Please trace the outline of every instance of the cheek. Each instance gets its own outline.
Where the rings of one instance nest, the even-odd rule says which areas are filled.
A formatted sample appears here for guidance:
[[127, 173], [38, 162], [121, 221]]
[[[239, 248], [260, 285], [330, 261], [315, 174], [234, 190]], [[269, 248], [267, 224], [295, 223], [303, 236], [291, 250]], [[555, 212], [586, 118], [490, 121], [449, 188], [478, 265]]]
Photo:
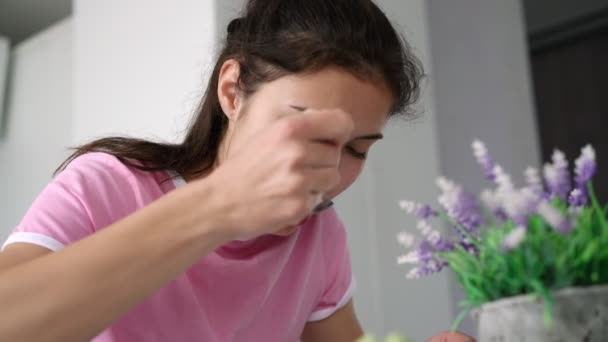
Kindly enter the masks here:
[[353, 184], [360, 174], [364, 165], [364, 161], [362, 160], [355, 159], [347, 155], [343, 155], [339, 168], [340, 177], [340, 183], [330, 192], [328, 197], [333, 198], [335, 197], [344, 191], [351, 185]]
[[231, 131], [226, 135], [226, 139], [230, 139], [230, 151], [238, 150], [249, 143], [260, 131], [269, 126], [275, 121], [278, 120], [278, 116], [267, 108], [256, 103], [251, 106], [246, 108], [236, 122], [232, 121], [230, 124]]

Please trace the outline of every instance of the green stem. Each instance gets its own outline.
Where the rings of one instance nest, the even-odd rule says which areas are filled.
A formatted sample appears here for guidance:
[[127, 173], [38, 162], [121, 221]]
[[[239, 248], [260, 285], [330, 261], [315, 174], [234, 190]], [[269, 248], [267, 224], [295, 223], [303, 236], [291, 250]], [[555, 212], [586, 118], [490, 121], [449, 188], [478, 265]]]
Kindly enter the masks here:
[[467, 306], [461, 311], [453, 323], [450, 329], [453, 332], [455, 332], [460, 326], [465, 317], [469, 314], [472, 308], [469, 306]]
[[540, 281], [536, 280], [532, 280], [531, 283], [532, 288], [534, 289], [537, 295], [543, 298], [544, 314], [544, 324], [547, 329], [551, 328], [552, 324], [552, 315], [553, 299], [552, 295], [549, 291]]
[[608, 223], [606, 220], [603, 209], [602, 209], [596, 196], [591, 181], [586, 184], [589, 195], [589, 196], [592, 202], [594, 209], [598, 215], [602, 225], [603, 229], [607, 229], [608, 227]]

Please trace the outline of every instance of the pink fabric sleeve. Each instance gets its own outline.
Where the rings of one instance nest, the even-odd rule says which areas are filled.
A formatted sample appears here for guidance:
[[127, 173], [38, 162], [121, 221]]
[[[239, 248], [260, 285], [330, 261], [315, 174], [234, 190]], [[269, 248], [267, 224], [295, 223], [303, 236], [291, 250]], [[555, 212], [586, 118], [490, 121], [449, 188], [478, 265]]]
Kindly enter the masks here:
[[62, 172], [52, 180], [34, 202], [22, 220], [9, 237], [3, 247], [9, 244], [19, 242], [36, 244], [54, 251], [58, 250], [87, 236], [93, 234], [96, 230], [112, 223], [119, 211], [124, 211], [123, 215], [127, 215], [133, 199], [129, 177], [132, 175], [126, 172], [126, 167], [112, 156], [101, 153], [90, 153], [76, 159]]
[[354, 294], [356, 286], [352, 271], [345, 230], [343, 225], [337, 216], [334, 211], [328, 218], [328, 222], [325, 222], [324, 233], [324, 247], [326, 271], [326, 288], [317, 306], [310, 317], [309, 321], [319, 321], [329, 317], [338, 310], [346, 305], [352, 298]]

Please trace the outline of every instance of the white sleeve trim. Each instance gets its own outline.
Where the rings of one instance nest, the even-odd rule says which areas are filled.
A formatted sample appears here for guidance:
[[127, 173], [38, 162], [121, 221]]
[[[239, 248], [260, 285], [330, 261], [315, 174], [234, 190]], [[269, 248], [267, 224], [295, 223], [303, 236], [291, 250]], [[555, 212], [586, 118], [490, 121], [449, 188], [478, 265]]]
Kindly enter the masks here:
[[309, 318], [307, 322], [312, 322], [324, 320], [346, 305], [353, 297], [356, 290], [356, 283], [354, 275], [351, 280], [350, 284], [348, 288], [343, 296], [336, 306], [323, 309], [313, 312]]
[[29, 243], [41, 246], [49, 249], [53, 251], [57, 251], [65, 247], [62, 243], [50, 237], [38, 233], [26, 232], [16, 232], [11, 234], [3, 245], [0, 251], [5, 249], [9, 244], [18, 243]]

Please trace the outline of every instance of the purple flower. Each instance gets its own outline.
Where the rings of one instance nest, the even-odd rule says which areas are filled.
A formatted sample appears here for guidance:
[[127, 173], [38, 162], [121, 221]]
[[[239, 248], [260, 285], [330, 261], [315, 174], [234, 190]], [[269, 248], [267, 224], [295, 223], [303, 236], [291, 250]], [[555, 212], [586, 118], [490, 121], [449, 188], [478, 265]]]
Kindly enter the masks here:
[[[413, 263], [418, 265], [405, 276], [411, 279], [412, 278], [418, 278], [441, 271], [448, 264], [435, 254], [438, 252], [445, 252], [450, 250], [441, 250], [441, 245], [432, 243], [428, 239], [421, 241], [415, 250], [399, 258], [398, 263]], [[441, 238], [439, 242], [443, 241]]]
[[557, 231], [561, 233], [566, 234], [570, 232], [572, 228], [571, 224], [561, 212], [547, 201], [542, 201], [538, 206], [538, 214], [550, 225]]
[[472, 194], [464, 192], [460, 186], [445, 178], [439, 178], [436, 185], [441, 189], [442, 193], [439, 197], [438, 201], [446, 211], [447, 215], [464, 228], [470, 234], [477, 237], [479, 227], [485, 223], [480, 204], [476, 197]]
[[565, 157], [564, 153], [558, 150], [555, 150], [552, 157], [552, 163], [544, 165], [544, 177], [548, 190], [549, 198], [557, 197], [566, 200], [566, 198], [571, 189], [570, 176], [568, 168], [568, 162]]
[[431, 259], [426, 263], [422, 264], [414, 268], [405, 276], [409, 279], [416, 279], [433, 274], [439, 272], [446, 266], [447, 266], [447, 262], [441, 260], [435, 259]]
[[[397, 258], [398, 264], [415, 264], [418, 266], [408, 273], [408, 278], [416, 278], [438, 272], [447, 265], [436, 253], [448, 252], [453, 250], [453, 244], [442, 236], [438, 231], [432, 228], [427, 220], [418, 220], [417, 228], [424, 237], [418, 244], [415, 249]], [[399, 233], [398, 238], [403, 245], [407, 246], [411, 245], [412, 237], [407, 233]]]
[[504, 252], [510, 251], [518, 247], [525, 238], [526, 232], [527, 232], [526, 227], [522, 226], [517, 226], [504, 238], [502, 242], [501, 247]]
[[479, 252], [478, 248], [468, 239], [463, 239], [463, 240], [459, 242], [459, 245], [468, 252], [475, 255]]
[[491, 181], [495, 181], [494, 166], [495, 166], [494, 162], [489, 154], [487, 149], [484, 143], [479, 140], [475, 140], [472, 144], [473, 153], [477, 161], [481, 167], [487, 179]]
[[580, 188], [576, 188], [574, 189], [573, 189], [568, 198], [568, 202], [570, 206], [574, 208], [581, 207], [586, 204], [587, 200], [586, 195]]
[[397, 262], [397, 263], [401, 265], [404, 264], [417, 264], [429, 259], [432, 258], [432, 254], [430, 252], [427, 254], [423, 254], [423, 253], [420, 249], [416, 249], [414, 250], [413, 250], [408, 253], [398, 257]]
[[580, 156], [575, 162], [575, 180], [577, 185], [581, 185], [585, 184], [590, 181], [594, 174], [596, 170], [596, 166], [595, 151], [591, 145], [588, 145], [583, 148]]
[[433, 229], [430, 225], [427, 220], [419, 220], [417, 224], [417, 228], [425, 239], [421, 242], [421, 246], [434, 251], [441, 252], [445, 252], [451, 250], [453, 246], [449, 240], [445, 239], [438, 230]]
[[417, 218], [425, 220], [431, 217], [439, 216], [437, 215], [439, 214], [428, 205], [424, 205], [410, 201], [401, 201], [400, 204], [401, 209], [405, 210], [408, 214], [416, 216]]
[[512, 181], [510, 175], [505, 172], [504, 171], [500, 165], [495, 165], [493, 172], [495, 176], [495, 182], [498, 187], [497, 191], [500, 192], [506, 192], [510, 191], [514, 189], [514, 186]]
[[[438, 272], [449, 265], [443, 257], [457, 250], [469, 253], [475, 257], [479, 257], [478, 243], [487, 243], [480, 240], [480, 229], [486, 225], [482, 210], [481, 203], [498, 218], [508, 223], [507, 227], [514, 227], [505, 232], [499, 247], [503, 253], [517, 248], [525, 241], [528, 230], [528, 223], [534, 214], [534, 219], [542, 218], [547, 226], [562, 234], [568, 234], [576, 226], [582, 212], [589, 201], [588, 186], [597, 168], [595, 150], [589, 145], [584, 147], [579, 158], [575, 161], [573, 189], [568, 160], [562, 151], [554, 150], [551, 163], [545, 164], [542, 171], [529, 166], [525, 171], [526, 187], [516, 188], [509, 174], [498, 164], [494, 162], [483, 142], [475, 140], [471, 146], [476, 160], [483, 170], [485, 176], [495, 184], [495, 188], [484, 190], [479, 197], [464, 191], [461, 186], [446, 178], [439, 178], [436, 183], [441, 192], [438, 201], [441, 206], [441, 214], [455, 230], [459, 236], [454, 239], [448, 239], [430, 225], [429, 220], [441, 215], [430, 206], [408, 201], [399, 202], [401, 208], [418, 219], [416, 227], [423, 238], [415, 245], [415, 249], [397, 258], [399, 264], [415, 264], [414, 268], [407, 274], [407, 278], [418, 278]], [[415, 239], [411, 234], [403, 233], [398, 235], [399, 243], [408, 248], [414, 246]], [[557, 198], [568, 201], [569, 206], [566, 212], [561, 209], [561, 203], [554, 206], [552, 200]]]
[[480, 198], [485, 207], [489, 209], [495, 217], [502, 221], [508, 220], [508, 216], [502, 207], [502, 202], [496, 191], [491, 190], [487, 189], [482, 191]]
[[580, 157], [575, 162], [575, 181], [576, 187], [569, 199], [570, 206], [582, 206], [588, 203], [589, 197], [587, 186], [587, 184], [591, 179], [595, 173], [596, 169], [595, 151], [589, 144], [582, 149]]
[[528, 187], [535, 192], [539, 194], [543, 192], [543, 187], [541, 178], [537, 169], [532, 167], [528, 167], [525, 171], [524, 173]]
[[521, 189], [514, 189], [510, 191], [506, 191], [500, 194], [503, 202], [503, 208], [507, 216], [518, 226], [527, 226], [528, 218], [535, 213], [538, 205], [542, 199], [540, 194], [536, 193], [530, 188], [523, 188]]

